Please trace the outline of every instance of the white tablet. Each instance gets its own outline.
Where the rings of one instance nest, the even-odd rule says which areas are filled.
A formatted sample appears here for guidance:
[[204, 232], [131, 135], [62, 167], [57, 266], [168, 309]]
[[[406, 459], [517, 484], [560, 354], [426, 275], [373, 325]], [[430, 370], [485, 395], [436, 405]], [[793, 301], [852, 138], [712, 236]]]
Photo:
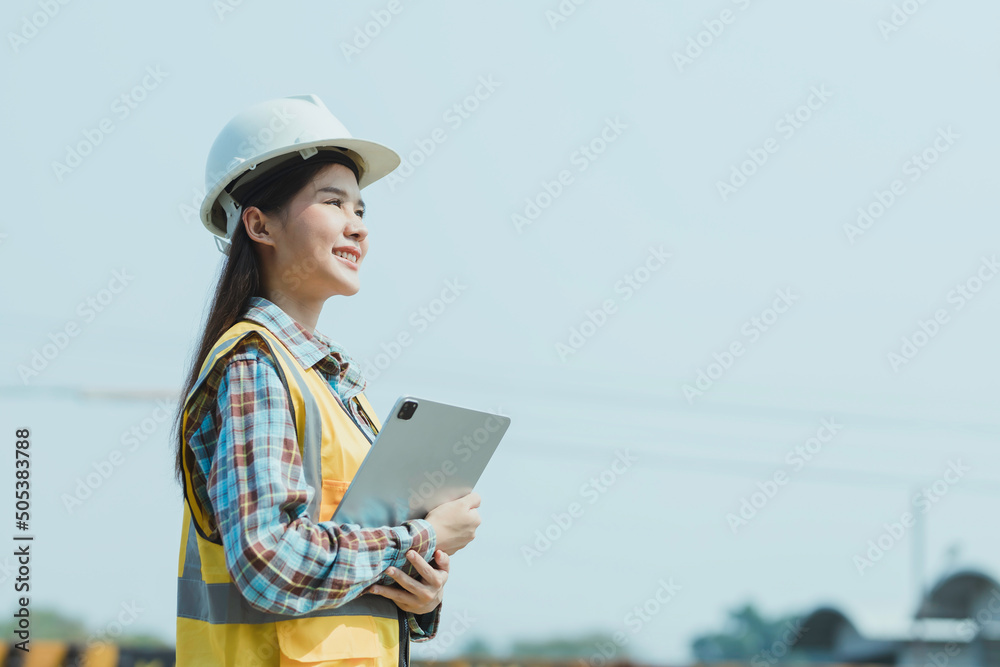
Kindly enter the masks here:
[[510, 417], [403, 395], [396, 402], [332, 517], [333, 522], [357, 524], [364, 528], [399, 525], [405, 520], [425, 517], [430, 510], [445, 502], [467, 495], [473, 489], [510, 424]]

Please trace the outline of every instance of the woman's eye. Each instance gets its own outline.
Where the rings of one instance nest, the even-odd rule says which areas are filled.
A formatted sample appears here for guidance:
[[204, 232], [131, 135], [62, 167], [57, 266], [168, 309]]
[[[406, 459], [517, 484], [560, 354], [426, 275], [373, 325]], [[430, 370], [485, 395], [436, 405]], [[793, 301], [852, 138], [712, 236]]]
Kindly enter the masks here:
[[[335, 199], [324, 202], [327, 204], [333, 204], [340, 207], [344, 201]], [[362, 209], [357, 211], [357, 215], [362, 218], [364, 217], [365, 211]]]

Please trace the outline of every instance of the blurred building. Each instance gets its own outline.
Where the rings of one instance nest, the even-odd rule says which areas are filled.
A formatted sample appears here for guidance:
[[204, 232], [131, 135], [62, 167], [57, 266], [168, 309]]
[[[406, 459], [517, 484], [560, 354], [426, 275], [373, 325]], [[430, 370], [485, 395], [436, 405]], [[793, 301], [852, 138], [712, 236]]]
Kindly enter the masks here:
[[820, 607], [805, 618], [801, 635], [795, 646], [796, 655], [820, 662], [936, 667], [1000, 667], [1000, 584], [990, 576], [974, 570], [962, 570], [944, 577], [935, 584], [921, 602], [915, 614], [909, 631], [894, 637], [870, 637], [860, 630], [839, 610], [829, 607]]

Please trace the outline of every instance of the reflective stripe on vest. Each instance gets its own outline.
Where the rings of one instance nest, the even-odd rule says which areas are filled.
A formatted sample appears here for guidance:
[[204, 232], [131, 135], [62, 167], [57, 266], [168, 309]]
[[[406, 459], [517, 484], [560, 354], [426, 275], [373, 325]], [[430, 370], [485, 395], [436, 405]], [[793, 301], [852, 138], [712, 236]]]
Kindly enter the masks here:
[[[297, 615], [274, 614], [251, 607], [229, 575], [222, 544], [208, 539], [208, 523], [192, 492], [188, 461], [184, 458], [185, 499], [178, 572], [177, 666], [187, 665], [300, 664], [342, 666], [345, 660], [368, 658], [367, 664], [392, 667], [405, 665], [409, 638], [404, 616], [392, 600], [373, 594], [362, 595], [342, 605]], [[288, 396], [301, 453], [305, 480], [315, 491], [306, 508], [312, 522], [328, 521], [371, 444], [335, 395], [333, 389], [315, 369], [303, 369], [284, 344], [260, 324], [242, 320], [225, 332], [206, 358], [194, 386], [186, 398], [182, 418], [182, 435], [187, 435], [188, 403], [219, 361], [244, 337], [254, 331], [263, 337]], [[362, 392], [354, 398], [376, 433], [382, 424]]]

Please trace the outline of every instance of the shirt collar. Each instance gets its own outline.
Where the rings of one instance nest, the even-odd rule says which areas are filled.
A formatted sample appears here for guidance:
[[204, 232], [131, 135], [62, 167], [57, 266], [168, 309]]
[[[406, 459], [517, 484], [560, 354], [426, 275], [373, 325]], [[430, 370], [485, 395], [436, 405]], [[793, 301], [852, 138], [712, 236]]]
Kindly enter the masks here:
[[317, 331], [311, 332], [292, 318], [274, 303], [264, 297], [252, 296], [249, 300], [249, 306], [243, 318], [254, 322], [266, 328], [286, 346], [299, 364], [306, 369], [318, 364], [319, 369], [325, 371], [337, 381], [337, 391], [345, 400], [362, 391], [366, 384], [359, 367], [340, 345], [325, 335]]

